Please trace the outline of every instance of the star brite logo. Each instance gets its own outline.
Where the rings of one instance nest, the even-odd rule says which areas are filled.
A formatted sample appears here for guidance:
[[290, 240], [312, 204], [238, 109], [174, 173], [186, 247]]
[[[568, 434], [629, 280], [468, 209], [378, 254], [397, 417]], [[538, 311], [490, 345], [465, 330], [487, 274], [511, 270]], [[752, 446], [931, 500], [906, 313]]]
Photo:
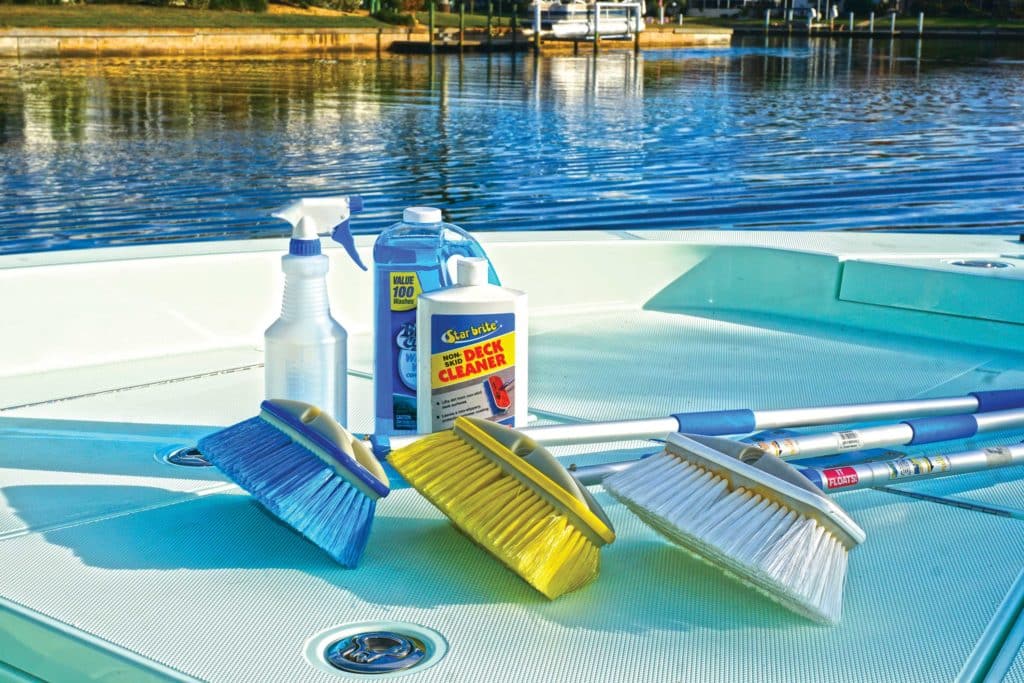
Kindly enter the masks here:
[[[436, 389], [469, 382], [468, 389], [474, 399], [484, 397], [483, 383], [488, 376], [513, 368], [515, 361], [515, 323], [513, 314], [487, 314], [483, 315], [434, 315], [431, 323], [436, 325], [431, 334], [431, 388]], [[502, 386], [512, 377], [502, 376]]]
[[441, 334], [441, 340], [448, 344], [457, 344], [474, 341], [488, 337], [497, 331], [500, 327], [497, 321], [492, 321], [482, 323], [462, 329], [458, 329], [450, 328]]

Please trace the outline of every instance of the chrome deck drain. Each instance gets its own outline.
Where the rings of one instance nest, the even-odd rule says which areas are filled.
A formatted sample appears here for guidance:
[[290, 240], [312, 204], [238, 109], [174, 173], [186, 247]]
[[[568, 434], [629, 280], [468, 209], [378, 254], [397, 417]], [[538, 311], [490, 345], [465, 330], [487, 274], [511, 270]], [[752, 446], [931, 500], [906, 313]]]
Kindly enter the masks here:
[[345, 637], [329, 646], [325, 653], [325, 657], [330, 664], [343, 671], [364, 674], [377, 674], [408, 669], [417, 665], [426, 654], [426, 647], [423, 642], [413, 637], [390, 631], [372, 631]]
[[1012, 264], [1003, 261], [989, 260], [982, 260], [959, 260], [949, 261], [950, 264], [955, 266], [962, 267], [990, 269], [999, 269], [1012, 267]]
[[416, 624], [396, 622], [366, 622], [334, 628], [317, 635], [306, 644], [305, 652], [308, 660], [318, 667], [345, 677], [358, 678], [390, 678], [419, 672], [428, 668], [441, 659], [447, 653], [447, 642], [438, 632]]
[[195, 446], [188, 446], [186, 447], [174, 447], [157, 453], [158, 459], [170, 464], [183, 467], [209, 467], [213, 465], [202, 454]]

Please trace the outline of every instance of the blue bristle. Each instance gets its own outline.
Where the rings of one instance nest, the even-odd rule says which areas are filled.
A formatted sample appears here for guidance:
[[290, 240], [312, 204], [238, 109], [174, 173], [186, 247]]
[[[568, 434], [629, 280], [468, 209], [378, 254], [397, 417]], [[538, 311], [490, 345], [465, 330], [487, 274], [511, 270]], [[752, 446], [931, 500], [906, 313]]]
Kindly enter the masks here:
[[261, 418], [255, 417], [204, 438], [199, 443], [199, 449], [207, 459], [272, 513], [321, 548], [344, 567], [356, 567], [368, 540], [376, 502], [350, 483], [313, 453]]

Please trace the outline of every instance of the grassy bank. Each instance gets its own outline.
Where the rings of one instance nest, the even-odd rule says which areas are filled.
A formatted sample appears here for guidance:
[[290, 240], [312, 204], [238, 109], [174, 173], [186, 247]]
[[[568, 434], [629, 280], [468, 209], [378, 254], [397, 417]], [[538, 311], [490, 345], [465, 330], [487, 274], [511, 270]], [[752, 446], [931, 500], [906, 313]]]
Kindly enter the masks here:
[[[368, 16], [366, 12], [344, 13], [321, 10], [299, 10], [271, 4], [271, 11], [264, 13], [204, 10], [136, 5], [20, 5], [0, 4], [0, 28], [118, 28], [123, 29], [188, 28], [370, 28], [391, 26]], [[924, 27], [932, 29], [975, 31], [997, 29], [1024, 29], [1024, 20], [1002, 20], [979, 18], [926, 17]], [[747, 19], [684, 17], [684, 26], [695, 27], [747, 28], [763, 26], [763, 17]], [[437, 27], [458, 27], [459, 14], [439, 12], [434, 13]], [[897, 18], [897, 27], [903, 29], [917, 29], [916, 15]], [[486, 26], [486, 17], [482, 15], [466, 15], [466, 26], [476, 28]], [[888, 27], [888, 16], [879, 14], [876, 18], [876, 30]], [[417, 19], [424, 27], [428, 21], [428, 12], [417, 12]], [[494, 17], [494, 26], [508, 26], [510, 19]], [[782, 13], [773, 13], [773, 24], [782, 21]], [[847, 20], [845, 15], [835, 21], [836, 26], [844, 25]], [[868, 20], [866, 16], [856, 16], [857, 25]]]
[[[440, 27], [458, 27], [460, 19], [458, 12], [446, 13], [435, 11], [435, 26]], [[480, 28], [486, 27], [486, 15], [465, 14], [465, 23], [466, 27]], [[492, 26], [509, 26], [510, 20], [508, 17], [500, 18], [496, 16], [492, 16]], [[429, 12], [416, 12], [415, 15], [420, 24], [424, 26], [428, 25], [429, 19]]]
[[231, 11], [195, 10], [183, 8], [132, 5], [97, 5], [41, 6], [0, 4], [0, 27], [17, 28], [136, 28], [140, 29], [163, 28], [360, 28], [390, 26], [363, 14], [325, 14], [301, 11], [282, 13], [277, 12], [257, 13]]

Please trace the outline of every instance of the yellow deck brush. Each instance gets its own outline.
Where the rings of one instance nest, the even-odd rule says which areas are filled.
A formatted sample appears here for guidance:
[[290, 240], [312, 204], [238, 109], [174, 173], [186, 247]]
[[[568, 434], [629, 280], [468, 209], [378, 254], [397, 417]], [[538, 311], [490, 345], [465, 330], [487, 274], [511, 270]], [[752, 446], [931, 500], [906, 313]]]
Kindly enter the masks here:
[[751, 446], [724, 439], [673, 434], [668, 437], [664, 450], [604, 479], [606, 489], [667, 539], [794, 611], [822, 623], [837, 624], [841, 616], [848, 551], [866, 539], [862, 529], [798, 471], [775, 456]]
[[455, 526], [548, 598], [552, 599], [587, 584], [599, 574], [599, 548], [615, 539], [611, 524], [592, 496], [551, 455], [532, 440], [493, 422], [459, 417], [451, 431], [433, 434], [392, 452], [387, 460], [408, 482], [453, 521]]

